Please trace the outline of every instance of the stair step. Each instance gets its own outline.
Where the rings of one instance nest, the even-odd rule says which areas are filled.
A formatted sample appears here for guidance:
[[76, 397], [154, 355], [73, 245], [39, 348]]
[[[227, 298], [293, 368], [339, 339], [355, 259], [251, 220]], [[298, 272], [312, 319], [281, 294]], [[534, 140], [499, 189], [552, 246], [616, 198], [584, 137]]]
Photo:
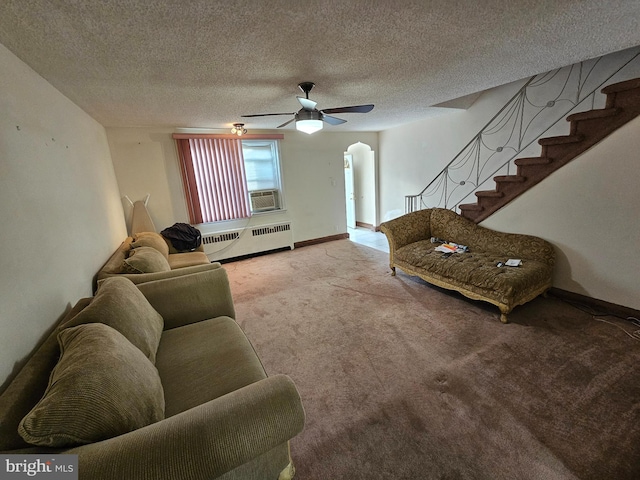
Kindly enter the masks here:
[[618, 108], [606, 108], [604, 109], [597, 109], [583, 112], [579, 112], [568, 116], [566, 120], [570, 122], [600, 118], [603, 118], [616, 115], [622, 110]]
[[517, 166], [538, 165], [543, 165], [551, 163], [551, 159], [547, 157], [529, 157], [527, 158], [517, 158], [514, 162]]
[[462, 211], [482, 211], [483, 207], [475, 203], [471, 203], [473, 204], [462, 204], [457, 207]]
[[551, 137], [543, 138], [538, 140], [538, 143], [543, 146], [554, 145], [566, 144], [573, 143], [577, 143], [584, 140], [584, 136], [579, 134], [571, 135]]
[[517, 183], [526, 181], [526, 177], [519, 175], [508, 175], [504, 176], [498, 176], [494, 177], [494, 181], [496, 182], [513, 183]]
[[500, 198], [504, 196], [504, 192], [494, 191], [479, 191], [475, 192], [476, 197], [493, 198]]
[[635, 78], [637, 79], [633, 79], [606, 86], [601, 91], [602, 93], [607, 94], [614, 93], [640, 88], [640, 78]]

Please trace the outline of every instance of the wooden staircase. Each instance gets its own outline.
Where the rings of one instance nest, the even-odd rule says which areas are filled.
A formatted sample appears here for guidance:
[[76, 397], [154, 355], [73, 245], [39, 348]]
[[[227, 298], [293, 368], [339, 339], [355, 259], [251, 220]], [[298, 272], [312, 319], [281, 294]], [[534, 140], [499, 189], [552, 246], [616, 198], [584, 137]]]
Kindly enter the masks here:
[[640, 114], [640, 78], [606, 86], [601, 91], [607, 96], [605, 108], [576, 113], [568, 116], [566, 120], [570, 122], [570, 135], [544, 138], [539, 139], [538, 143], [543, 147], [540, 157], [520, 158], [513, 161], [517, 166], [517, 175], [495, 176], [496, 190], [475, 192], [477, 203], [459, 205], [461, 215], [477, 223], [483, 220], [555, 171], [563, 166], [625, 124]]

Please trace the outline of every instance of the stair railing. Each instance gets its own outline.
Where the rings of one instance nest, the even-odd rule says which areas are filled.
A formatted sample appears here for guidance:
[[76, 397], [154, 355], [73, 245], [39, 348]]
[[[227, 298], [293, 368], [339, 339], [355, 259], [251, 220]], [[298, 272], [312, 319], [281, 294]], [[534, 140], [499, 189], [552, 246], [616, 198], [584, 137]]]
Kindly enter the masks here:
[[[532, 151], [531, 157], [539, 155], [539, 146], [535, 142], [544, 135], [551, 132], [557, 135], [566, 134], [567, 123], [563, 122], [569, 114], [595, 108], [597, 102], [604, 104], [604, 95], [599, 98], [595, 95], [605, 84], [628, 79], [622, 78], [611, 79], [640, 57], [640, 48], [634, 48], [595, 59], [582, 62], [531, 77], [517, 92], [440, 172], [418, 195], [405, 195], [405, 213], [432, 207], [455, 209], [497, 175], [509, 175], [516, 167], [513, 161]], [[467, 203], [476, 202], [475, 197]]]

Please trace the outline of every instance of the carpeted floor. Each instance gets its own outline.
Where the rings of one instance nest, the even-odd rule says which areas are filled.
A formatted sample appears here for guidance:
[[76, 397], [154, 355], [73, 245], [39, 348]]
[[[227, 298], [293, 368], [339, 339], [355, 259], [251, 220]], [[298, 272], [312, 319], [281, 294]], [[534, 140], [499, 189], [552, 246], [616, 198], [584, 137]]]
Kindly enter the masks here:
[[306, 429], [290, 443], [298, 480], [363, 479], [574, 479], [640, 479], [640, 341], [631, 336], [636, 329], [631, 323], [608, 316], [600, 320], [554, 297], [540, 298], [513, 311], [508, 325], [500, 324], [498, 308], [431, 286], [400, 271], [396, 277], [391, 277], [386, 253], [341, 240], [226, 264], [239, 322], [254, 345], [269, 374], [286, 373], [296, 382], [306, 410]]

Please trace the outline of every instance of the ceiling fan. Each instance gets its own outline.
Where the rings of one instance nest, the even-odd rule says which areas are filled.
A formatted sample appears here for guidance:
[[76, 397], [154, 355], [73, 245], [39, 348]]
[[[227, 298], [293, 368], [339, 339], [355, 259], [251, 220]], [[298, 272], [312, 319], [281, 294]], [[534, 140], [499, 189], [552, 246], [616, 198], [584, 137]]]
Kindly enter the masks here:
[[319, 110], [316, 108], [317, 102], [309, 99], [309, 93], [315, 85], [313, 82], [303, 82], [297, 85], [305, 94], [305, 97], [295, 96], [303, 108], [296, 112], [259, 114], [249, 115], [242, 115], [242, 117], [276, 116], [281, 115], [294, 115], [294, 117], [276, 128], [281, 128], [295, 121], [297, 130], [310, 134], [322, 129], [324, 121], [335, 126], [346, 122], [347, 121], [330, 115], [330, 114], [351, 113], [368, 113], [374, 108], [373, 104], [362, 105], [331, 108]]

